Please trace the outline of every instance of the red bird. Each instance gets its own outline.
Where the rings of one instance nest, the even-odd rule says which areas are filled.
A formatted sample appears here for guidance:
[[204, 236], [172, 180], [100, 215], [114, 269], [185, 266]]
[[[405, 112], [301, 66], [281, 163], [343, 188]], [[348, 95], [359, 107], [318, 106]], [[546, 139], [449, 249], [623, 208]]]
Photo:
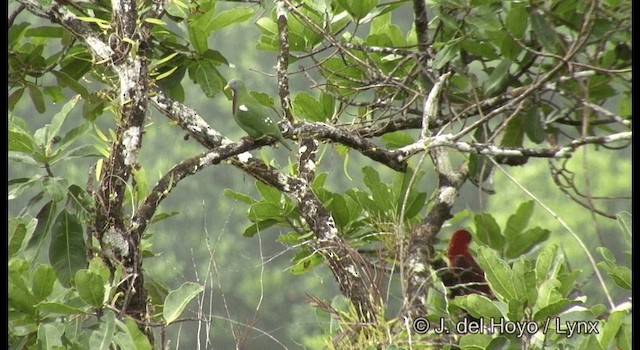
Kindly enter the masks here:
[[482, 294], [489, 297], [493, 295], [487, 283], [483, 271], [474, 259], [470, 254], [468, 249], [471, 238], [471, 234], [465, 230], [458, 230], [453, 235], [449, 243], [447, 255], [449, 260], [450, 265], [449, 270], [455, 277], [455, 282], [452, 288], [452, 296], [465, 295], [473, 293]]

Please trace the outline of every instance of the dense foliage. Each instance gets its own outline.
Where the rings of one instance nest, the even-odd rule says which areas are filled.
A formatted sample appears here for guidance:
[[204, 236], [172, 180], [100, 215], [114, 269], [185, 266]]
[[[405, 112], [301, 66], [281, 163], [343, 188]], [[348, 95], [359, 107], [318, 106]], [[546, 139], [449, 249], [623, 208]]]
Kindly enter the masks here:
[[[626, 185], [631, 177], [605, 161], [626, 164], [631, 137], [631, 4], [629, 0], [583, 1], [412, 0], [241, 1], [224, 3], [213, 0], [99, 1], [19, 0], [9, 3], [9, 158], [15, 168], [9, 181], [9, 199], [21, 205], [9, 219], [9, 343], [12, 348], [136, 349], [165, 348], [181, 323], [191, 321], [183, 315], [193, 299], [201, 302], [213, 285], [186, 279], [173, 289], [145, 274], [148, 262], [166, 253], [151, 246], [153, 229], [173, 220], [177, 213], [161, 207], [183, 189], [177, 185], [223, 163], [255, 181], [254, 193], [232, 190], [222, 177], [200, 181], [197, 191], [228, 197], [247, 211], [241, 234], [257, 245], [257, 234], [274, 227], [283, 230], [275, 240], [295, 251], [289, 272], [313, 279], [313, 269], [326, 268], [339, 291], [330, 301], [305, 290], [308, 312], [317, 312], [321, 338], [294, 340], [309, 347], [393, 349], [440, 348], [631, 348], [631, 305], [624, 300], [631, 288], [630, 253], [616, 248], [631, 241], [628, 191], [589, 185], [614, 176]], [[280, 113], [283, 136], [296, 146], [282, 165], [283, 150], [253, 156], [247, 152], [276, 144], [273, 138], [231, 140], [223, 134], [229, 110], [206, 109], [201, 115], [189, 103], [195, 94], [227, 101], [231, 47], [222, 43], [219, 34], [238, 27], [259, 35], [258, 43], [236, 43], [240, 48], [274, 53], [272, 96], [261, 91], [266, 84], [244, 67], [244, 78], [255, 99]], [[450, 226], [463, 225], [472, 231], [476, 258], [496, 299], [474, 294], [451, 298], [442, 280], [448, 271], [439, 243]], [[613, 238], [592, 244], [598, 227], [572, 227], [575, 218], [558, 216], [533, 190], [536, 184], [514, 180], [511, 189], [495, 179], [515, 168], [538, 174], [543, 160], [553, 183], [547, 190], [564, 194], [566, 203], [576, 203], [586, 223], [608, 220], [620, 226], [608, 232]], [[149, 144], [176, 149], [162, 138], [153, 139], [151, 120], [187, 134], [181, 142], [199, 145], [198, 154], [168, 159], [168, 152], [144, 153]], [[471, 318], [526, 328], [526, 332], [494, 331], [440, 333], [415, 329], [423, 320], [452, 329]], [[492, 195], [511, 197], [516, 187], [530, 198], [501, 204], [501, 214], [464, 209], [467, 191], [489, 203]], [[535, 206], [553, 216], [563, 235], [571, 235], [572, 248], [557, 244], [549, 222], [533, 220]], [[238, 348], [243, 348], [257, 318], [243, 325], [247, 333], [233, 334]], [[28, 104], [47, 121], [36, 129], [24, 105]], [[145, 170], [157, 161], [167, 161], [157, 179]], [[577, 254], [587, 257], [585, 266], [571, 266], [567, 254]], [[194, 320], [211, 326], [212, 318], [201, 306]], [[90, 164], [89, 174], [71, 176], [66, 170]], [[266, 283], [271, 294], [285, 294], [288, 286]], [[210, 241], [205, 240], [206, 250], [215, 269]], [[182, 207], [193, 208], [199, 205], [185, 197]], [[188, 240], [171, 238], [177, 249]], [[612, 210], [600, 200], [618, 202]]]

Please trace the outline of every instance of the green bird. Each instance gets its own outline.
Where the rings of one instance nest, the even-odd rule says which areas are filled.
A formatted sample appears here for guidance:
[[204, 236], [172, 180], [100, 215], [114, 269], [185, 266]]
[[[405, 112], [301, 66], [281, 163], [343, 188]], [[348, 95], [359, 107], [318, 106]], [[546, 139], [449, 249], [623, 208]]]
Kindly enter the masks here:
[[290, 151], [292, 150], [283, 137], [281, 132], [277, 124], [273, 119], [270, 112], [261, 104], [251, 96], [244, 83], [238, 79], [231, 79], [223, 90], [231, 89], [233, 97], [232, 110], [232, 114], [236, 122], [252, 139], [257, 140], [267, 136], [274, 137]]

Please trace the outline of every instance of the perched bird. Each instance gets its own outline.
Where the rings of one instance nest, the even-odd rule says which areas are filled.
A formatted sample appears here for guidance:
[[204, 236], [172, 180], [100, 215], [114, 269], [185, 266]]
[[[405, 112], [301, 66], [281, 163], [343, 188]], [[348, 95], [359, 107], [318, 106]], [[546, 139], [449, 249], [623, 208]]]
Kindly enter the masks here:
[[447, 253], [450, 264], [449, 270], [453, 274], [455, 283], [451, 283], [452, 293], [453, 296], [475, 293], [482, 294], [489, 297], [493, 295], [484, 277], [484, 272], [470, 254], [468, 248], [471, 241], [471, 234], [465, 230], [458, 230], [453, 235], [449, 243]]
[[252, 139], [257, 140], [267, 136], [274, 137], [290, 151], [292, 150], [285, 140], [276, 122], [272, 119], [271, 114], [267, 108], [266, 108], [253, 98], [247, 89], [243, 81], [236, 79], [231, 79], [223, 90], [231, 89], [233, 97], [232, 112], [234, 118], [236, 122]]

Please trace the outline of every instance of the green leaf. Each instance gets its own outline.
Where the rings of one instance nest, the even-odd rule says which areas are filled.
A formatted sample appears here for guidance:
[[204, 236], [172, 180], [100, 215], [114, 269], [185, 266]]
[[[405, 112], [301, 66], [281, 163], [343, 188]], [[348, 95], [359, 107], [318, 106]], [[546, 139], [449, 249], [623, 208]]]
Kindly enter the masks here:
[[43, 88], [43, 90], [44, 94], [49, 97], [49, 98], [54, 104], [62, 101], [66, 99], [66, 97], [63, 92], [63, 89], [59, 86], [47, 86]]
[[179, 0], [174, 0], [165, 2], [164, 7], [165, 10], [169, 15], [180, 18], [185, 19], [189, 17], [189, 7], [183, 2]]
[[38, 342], [42, 349], [49, 349], [62, 348], [62, 338], [64, 331], [65, 325], [61, 322], [57, 322], [53, 323], [41, 323], [38, 328], [37, 335]]
[[608, 348], [613, 342], [616, 335], [621, 329], [626, 319], [630, 322], [630, 313], [626, 310], [619, 310], [611, 313], [604, 324], [601, 330], [600, 339], [600, 344]]
[[[15, 227], [11, 227], [13, 222], [10, 222], [9, 239], [9, 248], [8, 246], [9, 257], [12, 257], [21, 250], [22, 245], [28, 233], [27, 225], [23, 222], [16, 222]], [[36, 220], [32, 219], [30, 222], [31, 226], [35, 226]]]
[[558, 246], [554, 243], [550, 243], [545, 246], [538, 256], [536, 260], [535, 272], [536, 274], [536, 279], [539, 284], [549, 279], [555, 279], [559, 271], [561, 265], [564, 260], [562, 255], [558, 254]]
[[224, 81], [219, 72], [215, 67], [213, 62], [209, 59], [200, 59], [192, 62], [189, 66], [189, 75], [194, 82], [199, 85], [207, 97], [212, 97], [221, 91], [224, 86]]
[[10, 130], [9, 133], [9, 140], [8, 145], [9, 151], [19, 152], [24, 153], [31, 155], [37, 147], [34, 140], [30, 135], [17, 130], [16, 131]]
[[539, 144], [545, 141], [545, 132], [544, 127], [542, 121], [539, 116], [539, 110], [537, 105], [531, 105], [527, 110], [524, 115], [525, 121], [525, 133], [530, 141], [534, 142], [535, 144]]
[[167, 325], [171, 323], [177, 319], [191, 300], [204, 290], [202, 286], [198, 284], [190, 282], [186, 282], [178, 289], [170, 292], [165, 300], [163, 310], [163, 317]]
[[21, 87], [11, 93], [8, 98], [8, 108], [9, 112], [14, 110], [16, 105], [20, 100], [26, 88], [22, 87]]
[[489, 214], [478, 214], [474, 216], [475, 232], [476, 236], [480, 241], [489, 246], [495, 249], [500, 250], [504, 247], [505, 239], [498, 224], [493, 217]]
[[51, 73], [56, 77], [58, 84], [62, 87], [68, 87], [76, 93], [80, 94], [84, 98], [89, 97], [89, 92], [86, 87], [79, 83], [73, 78], [68, 74], [66, 72], [53, 70]]
[[522, 255], [526, 253], [531, 250], [534, 246], [548, 239], [550, 231], [539, 227], [535, 227], [527, 230], [519, 235], [514, 239], [508, 241], [505, 251], [505, 256], [508, 258], [514, 258]]
[[321, 264], [323, 260], [322, 254], [316, 252], [310, 253], [303, 251], [298, 254], [291, 260], [295, 262], [295, 265], [291, 267], [291, 273], [295, 275], [299, 275], [312, 269]]
[[433, 63], [433, 69], [439, 69], [443, 67], [448, 63], [454, 58], [459, 56], [460, 52], [460, 42], [456, 41], [455, 43], [449, 44], [438, 50], [435, 56]]
[[46, 191], [51, 197], [54, 201], [58, 202], [62, 201], [65, 197], [67, 193], [67, 189], [68, 185], [67, 179], [63, 178], [55, 177], [45, 177], [42, 182], [42, 184]]
[[225, 27], [235, 23], [243, 22], [249, 19], [253, 16], [254, 12], [252, 8], [246, 7], [248, 8], [235, 8], [228, 10], [220, 12], [209, 24], [206, 29], [206, 32], [210, 33], [211, 32]]
[[280, 191], [275, 188], [264, 183], [260, 181], [256, 181], [255, 184], [257, 189], [262, 196], [266, 202], [276, 204], [274, 205], [280, 206], [281, 199], [282, 195]]
[[492, 72], [489, 77], [485, 83], [485, 97], [492, 97], [503, 92], [508, 82], [510, 77], [509, 70], [513, 62], [509, 59], [503, 59], [498, 65]]
[[514, 277], [512, 271], [505, 261], [501, 260], [494, 250], [480, 246], [477, 250], [477, 261], [480, 266], [484, 270], [487, 281], [490, 285], [492, 290], [502, 297], [503, 300], [516, 299], [518, 296], [514, 284]]
[[469, 39], [468, 39], [461, 42], [461, 48], [471, 54], [489, 60], [494, 60], [500, 57], [495, 51], [493, 46], [485, 42]]
[[40, 264], [34, 272], [32, 280], [32, 291], [35, 301], [39, 302], [43, 300], [51, 294], [53, 290], [53, 286], [56, 279], [55, 273], [53, 269], [50, 265], [46, 264]]
[[556, 34], [554, 30], [543, 15], [536, 11], [533, 11], [530, 15], [532, 28], [535, 40], [539, 42], [547, 52], [555, 53], [556, 49], [556, 45], [557, 39]]
[[205, 51], [209, 49], [208, 44], [208, 40], [209, 36], [207, 32], [203, 29], [197, 26], [193, 25], [189, 25], [188, 31], [190, 42], [194, 49], [196, 53], [202, 55]]
[[53, 234], [49, 249], [49, 260], [56, 273], [58, 279], [63, 286], [69, 287], [71, 280], [77, 271], [86, 266], [86, 252], [82, 226], [76, 216], [63, 209], [56, 219], [52, 229]]
[[36, 305], [37, 309], [42, 313], [46, 315], [53, 315], [51, 316], [59, 315], [63, 316], [80, 315], [87, 313], [85, 310], [80, 308], [69, 306], [69, 305], [57, 302], [41, 302]]
[[344, 8], [356, 21], [363, 19], [368, 13], [376, 7], [378, 0], [337, 0], [338, 4]]
[[105, 292], [105, 281], [102, 276], [98, 274], [85, 269], [83, 269], [76, 272], [75, 277], [75, 283], [78, 294], [83, 302], [95, 308], [101, 308], [104, 302]]
[[469, 312], [473, 317], [478, 318], [483, 318], [488, 319], [492, 318], [495, 320], [502, 318], [502, 314], [499, 309], [495, 306], [491, 300], [485, 296], [477, 294], [470, 294], [461, 297], [457, 297], [454, 299], [454, 303], [465, 310]]
[[480, 333], [476, 334], [467, 334], [461, 337], [460, 340], [459, 345], [462, 350], [472, 350], [487, 349], [491, 341], [491, 337], [489, 335]]
[[517, 239], [516, 238], [528, 224], [530, 218], [533, 212], [534, 207], [535, 203], [531, 199], [530, 201], [526, 201], [520, 204], [516, 212], [509, 217], [504, 231], [504, 236], [509, 240]]
[[385, 133], [381, 138], [387, 148], [398, 148], [414, 143], [414, 139], [410, 135], [403, 131], [394, 131], [396, 132]]
[[250, 205], [256, 202], [253, 198], [244, 194], [228, 189], [224, 189], [223, 194], [228, 197]]
[[92, 332], [89, 338], [90, 349], [105, 350], [110, 350], [112, 341], [116, 329], [115, 322], [115, 316], [112, 310], [108, 310], [101, 316], [99, 324], [98, 329]]
[[28, 84], [29, 95], [31, 99], [36, 110], [40, 113], [44, 113], [46, 110], [43, 94], [41, 90], [36, 86], [32, 84]]
[[518, 39], [522, 39], [524, 35], [526, 29], [528, 25], [529, 14], [527, 13], [526, 4], [513, 2], [511, 8], [506, 15], [505, 23], [506, 27], [514, 37]]
[[305, 92], [300, 92], [294, 97], [293, 102], [293, 111], [296, 116], [305, 120], [321, 122], [325, 121], [327, 118], [327, 114], [321, 113], [323, 110], [323, 105], [319, 102], [315, 100], [312, 96]]
[[68, 102], [62, 106], [61, 110], [53, 116], [50, 126], [49, 131], [48, 137], [46, 140], [47, 145], [51, 144], [54, 137], [58, 136], [58, 133], [64, 121], [67, 117], [69, 113], [75, 106], [80, 99], [80, 95], [76, 95]]
[[37, 223], [36, 227], [31, 237], [28, 242], [26, 247], [26, 251], [30, 251], [34, 250], [39, 251], [41, 245], [43, 241], [48, 234], [51, 226], [54, 222], [54, 218], [57, 212], [56, 202], [52, 200], [46, 203], [40, 210], [36, 215]]
[[252, 204], [247, 215], [248, 219], [252, 221], [261, 221], [267, 219], [273, 219], [280, 218], [281, 215], [280, 206], [267, 202], [257, 202]]
[[374, 168], [369, 166], [365, 166], [362, 170], [363, 174], [363, 180], [364, 184], [368, 187], [371, 192], [374, 201], [377, 203], [380, 208], [391, 208], [390, 203], [391, 196], [388, 189], [386, 185], [381, 182], [380, 177], [378, 173]]
[[116, 320], [116, 324], [121, 331], [116, 333], [113, 340], [123, 349], [142, 350], [151, 350], [152, 348], [148, 338], [140, 330], [137, 323], [130, 317], [126, 317], [123, 322]]
[[261, 220], [256, 222], [252, 225], [246, 228], [242, 235], [245, 237], [252, 237], [257, 233], [279, 223], [281, 221], [274, 219], [268, 219], [264, 220]]

